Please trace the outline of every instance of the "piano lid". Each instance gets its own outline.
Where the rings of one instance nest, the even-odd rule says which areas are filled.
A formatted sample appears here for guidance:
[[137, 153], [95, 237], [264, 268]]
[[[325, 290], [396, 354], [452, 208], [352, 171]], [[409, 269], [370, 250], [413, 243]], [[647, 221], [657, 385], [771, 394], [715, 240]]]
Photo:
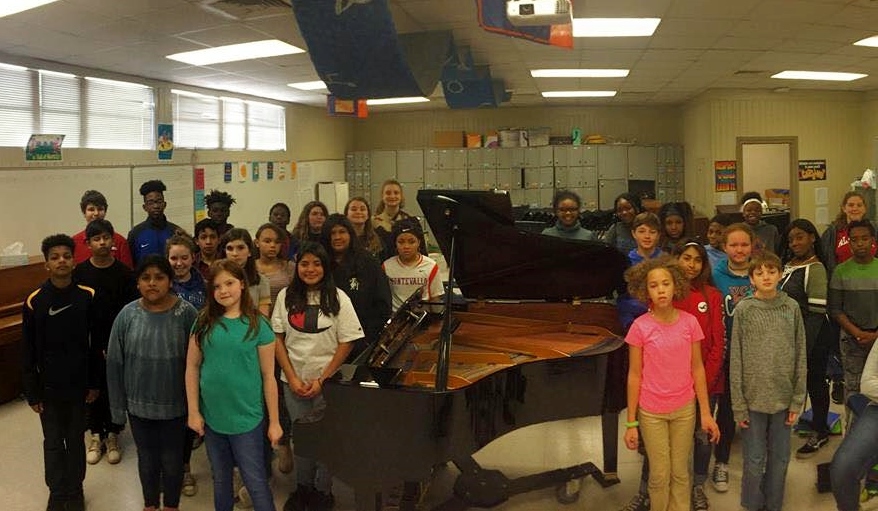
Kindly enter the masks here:
[[446, 260], [450, 261], [451, 231], [455, 221], [458, 226], [457, 261], [455, 271], [456, 282], [466, 297], [476, 299], [524, 299], [557, 300], [605, 297], [623, 284], [622, 274], [628, 265], [627, 257], [608, 245], [597, 241], [583, 241], [559, 238], [523, 231], [515, 227], [509, 195], [503, 191], [419, 190], [417, 198], [418, 202]]

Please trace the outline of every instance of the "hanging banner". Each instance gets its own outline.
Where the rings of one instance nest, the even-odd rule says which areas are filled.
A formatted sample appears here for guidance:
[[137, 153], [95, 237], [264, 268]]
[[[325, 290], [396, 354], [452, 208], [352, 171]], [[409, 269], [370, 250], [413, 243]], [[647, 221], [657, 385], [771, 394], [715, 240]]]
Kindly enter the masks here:
[[737, 178], [736, 161], [733, 160], [729, 161], [715, 161], [714, 165], [715, 171], [715, 192], [723, 192], [736, 191]]
[[33, 134], [29, 139], [28, 143], [25, 149], [25, 161], [62, 161], [62, 151], [61, 149], [65, 135], [57, 134]]

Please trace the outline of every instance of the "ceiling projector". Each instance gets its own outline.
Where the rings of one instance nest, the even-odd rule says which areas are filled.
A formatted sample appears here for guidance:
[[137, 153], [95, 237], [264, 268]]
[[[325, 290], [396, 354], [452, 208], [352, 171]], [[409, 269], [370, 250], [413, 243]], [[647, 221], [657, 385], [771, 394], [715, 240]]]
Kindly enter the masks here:
[[507, 0], [506, 5], [507, 18], [514, 26], [542, 26], [572, 24], [572, 9], [570, 0]]

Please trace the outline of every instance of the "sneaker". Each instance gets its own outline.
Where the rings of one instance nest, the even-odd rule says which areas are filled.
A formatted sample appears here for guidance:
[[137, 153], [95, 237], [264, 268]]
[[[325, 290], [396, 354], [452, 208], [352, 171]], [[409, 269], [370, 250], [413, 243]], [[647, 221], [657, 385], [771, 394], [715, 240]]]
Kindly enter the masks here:
[[729, 486], [728, 482], [729, 482], [728, 466], [723, 463], [716, 463], [712, 474], [711, 481], [713, 488], [720, 493], [724, 493], [728, 491]]
[[291, 472], [293, 468], [293, 457], [291, 448], [289, 444], [282, 445], [277, 448], [277, 464], [278, 470], [282, 473], [287, 474]]
[[692, 509], [695, 511], [704, 511], [709, 509], [709, 502], [707, 498], [702, 485], [698, 484], [693, 485], [692, 492]]
[[89, 439], [86, 456], [86, 460], [88, 464], [95, 464], [99, 462], [102, 456], [102, 442], [99, 434], [92, 434]]
[[298, 485], [296, 491], [291, 493], [288, 498], [283, 507], [283, 511], [304, 511], [308, 509], [309, 505], [313, 498], [312, 494], [317, 493], [313, 487]]
[[815, 434], [810, 436], [806, 443], [796, 451], [796, 458], [805, 459], [810, 457], [817, 453], [818, 450], [823, 446], [827, 444], [829, 439], [828, 434]]
[[830, 393], [832, 402], [838, 405], [842, 405], [844, 402], [844, 384], [843, 380], [832, 380], [831, 387], [831, 393]]
[[182, 494], [188, 497], [196, 496], [198, 490], [196, 478], [192, 475], [191, 471], [185, 471], [183, 477]]
[[648, 494], [638, 492], [620, 511], [650, 511], [650, 500]]
[[121, 459], [121, 452], [118, 445], [118, 437], [116, 433], [109, 433], [106, 440], [107, 459], [108, 463], [113, 464], [118, 464]]

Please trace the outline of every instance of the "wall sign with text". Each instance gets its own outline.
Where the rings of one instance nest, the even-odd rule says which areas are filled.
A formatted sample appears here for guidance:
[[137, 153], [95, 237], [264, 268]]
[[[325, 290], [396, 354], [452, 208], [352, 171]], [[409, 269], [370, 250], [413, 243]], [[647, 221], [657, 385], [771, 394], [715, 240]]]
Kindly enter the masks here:
[[809, 181], [826, 180], [827, 169], [826, 160], [798, 160], [798, 181]]

